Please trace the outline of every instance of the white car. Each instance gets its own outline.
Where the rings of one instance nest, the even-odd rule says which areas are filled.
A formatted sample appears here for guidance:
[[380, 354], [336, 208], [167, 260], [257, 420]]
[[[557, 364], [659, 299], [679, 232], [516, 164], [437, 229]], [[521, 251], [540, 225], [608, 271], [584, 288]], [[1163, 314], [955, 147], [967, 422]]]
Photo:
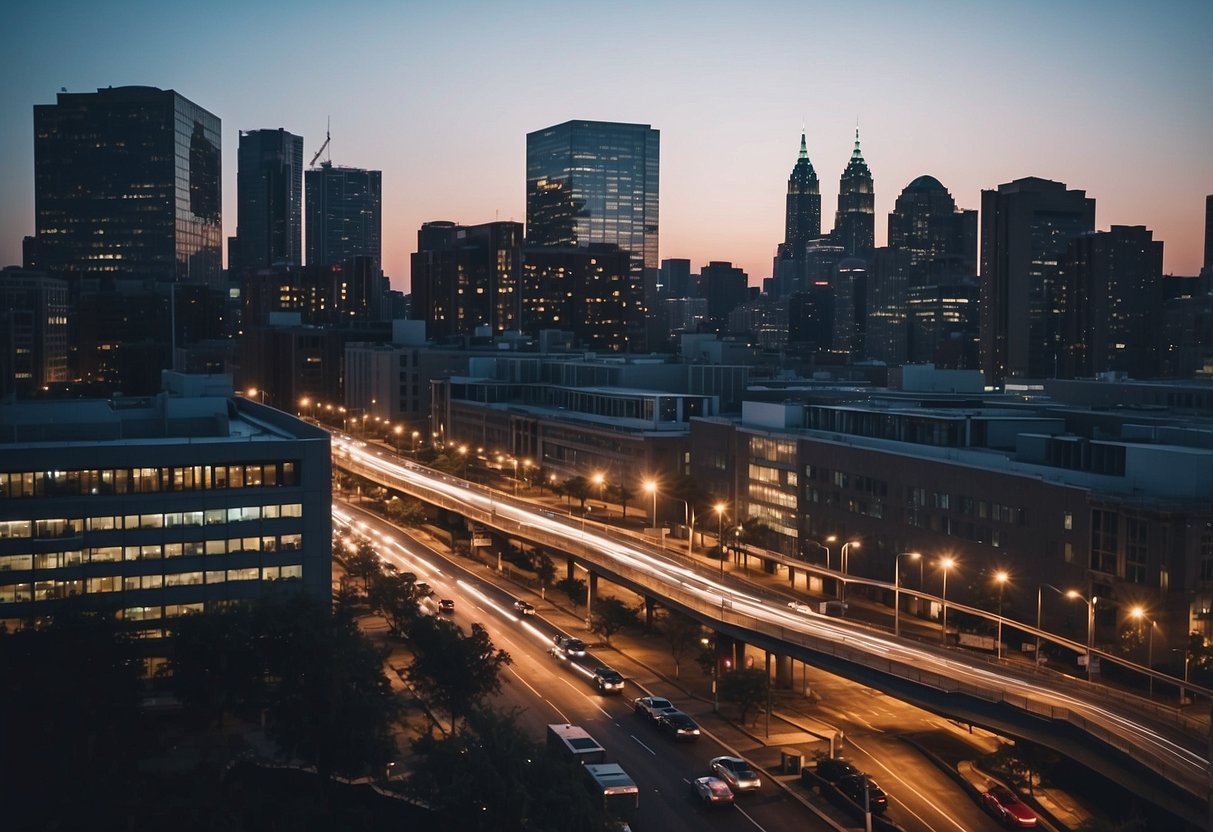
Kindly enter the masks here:
[[761, 786], [761, 780], [746, 761], [738, 757], [728, 756], [722, 756], [711, 759], [710, 765], [715, 775], [725, 781], [733, 792], [752, 791], [758, 790]]
[[812, 610], [808, 605], [797, 601], [791, 601], [786, 605], [794, 611], [803, 614], [811, 614]]
[[709, 776], [697, 778], [693, 781], [693, 786], [699, 799], [706, 805], [730, 805], [734, 803], [734, 796], [727, 783], [716, 777]]

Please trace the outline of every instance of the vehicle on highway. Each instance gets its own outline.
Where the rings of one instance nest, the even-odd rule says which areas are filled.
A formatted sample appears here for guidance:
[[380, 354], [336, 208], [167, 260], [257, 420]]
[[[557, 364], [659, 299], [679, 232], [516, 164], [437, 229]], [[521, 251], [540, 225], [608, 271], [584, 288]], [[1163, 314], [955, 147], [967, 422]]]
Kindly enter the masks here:
[[816, 768], [817, 776], [831, 783], [835, 783], [843, 777], [863, 774], [852, 764], [839, 758], [822, 758], [817, 761]]
[[716, 777], [706, 776], [697, 778], [692, 783], [697, 796], [704, 804], [712, 806], [729, 805], [734, 804], [734, 796], [727, 783]]
[[521, 600], [515, 600], [513, 604], [513, 609], [518, 613], [525, 616], [532, 616], [536, 614], [536, 611], [534, 606], [528, 602]]
[[786, 604], [789, 608], [796, 612], [807, 615], [812, 613], [812, 609], [807, 604], [796, 601], [791, 601]]
[[1035, 813], [1012, 792], [1005, 787], [994, 785], [982, 795], [982, 804], [985, 809], [1007, 826], [1023, 828], [1032, 828], [1037, 826], [1038, 821]]
[[580, 639], [559, 634], [552, 638], [557, 652], [564, 658], [575, 657], [584, 657], [586, 653], [585, 643]]
[[761, 780], [748, 763], [742, 758], [730, 756], [721, 756], [712, 759], [709, 764], [715, 775], [723, 779], [734, 793], [758, 790], [761, 786]]
[[422, 597], [428, 597], [434, 594], [433, 590], [427, 582], [417, 582], [414, 586], [416, 594]]
[[618, 764], [614, 763], [587, 764], [581, 766], [588, 786], [595, 797], [603, 801], [603, 806], [610, 820], [627, 825], [635, 822], [639, 803], [639, 790], [636, 784]]
[[438, 603], [438, 612], [444, 614], [453, 614], [455, 611], [455, 603], [453, 599], [441, 599]]
[[624, 680], [621, 674], [614, 670], [606, 667], [596, 667], [593, 672], [593, 680], [596, 688], [600, 694], [622, 694], [624, 687]]
[[700, 727], [690, 716], [679, 710], [667, 710], [660, 715], [657, 720], [657, 725], [674, 739], [682, 741], [694, 741], [698, 739], [701, 733]]
[[645, 696], [633, 700], [634, 711], [636, 715], [646, 717], [651, 721], [656, 722], [662, 713], [672, 710], [676, 710], [669, 700], [661, 697]]
[[601, 763], [605, 761], [605, 749], [582, 727], [569, 724], [548, 724], [547, 729], [547, 743], [549, 747], [579, 764], [592, 763]]
[[867, 807], [874, 814], [883, 814], [887, 809], [887, 796], [875, 782], [864, 774], [841, 777], [836, 784], [839, 790], [858, 805], [861, 809], [865, 807], [865, 799], [864, 790], [867, 789]]

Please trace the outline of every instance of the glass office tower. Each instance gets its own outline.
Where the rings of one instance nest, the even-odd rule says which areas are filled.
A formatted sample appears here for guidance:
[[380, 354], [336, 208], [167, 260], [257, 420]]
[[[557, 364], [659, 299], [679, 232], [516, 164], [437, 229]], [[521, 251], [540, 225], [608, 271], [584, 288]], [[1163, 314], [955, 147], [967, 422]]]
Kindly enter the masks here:
[[303, 139], [280, 128], [242, 131], [239, 138], [237, 192], [237, 235], [229, 251], [229, 268], [234, 274], [249, 269], [263, 269], [275, 264], [302, 265], [302, 219]]
[[219, 287], [221, 279], [221, 119], [173, 91], [139, 86], [100, 89], [95, 93], [60, 93], [55, 104], [34, 106], [35, 160], [36, 268], [50, 273], [199, 283]]
[[307, 219], [306, 238], [307, 262], [309, 266], [338, 264], [357, 257], [371, 257], [376, 273], [381, 269], [382, 219], [382, 171], [336, 166], [324, 161], [320, 166], [306, 171], [305, 182]]

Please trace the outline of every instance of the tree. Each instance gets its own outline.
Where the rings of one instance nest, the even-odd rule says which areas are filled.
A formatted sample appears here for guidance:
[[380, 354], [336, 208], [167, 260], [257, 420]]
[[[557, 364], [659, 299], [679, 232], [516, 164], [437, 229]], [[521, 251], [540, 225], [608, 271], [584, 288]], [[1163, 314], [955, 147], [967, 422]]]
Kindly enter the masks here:
[[365, 540], [358, 543], [354, 552], [346, 555], [344, 560], [347, 572], [362, 581], [364, 592], [369, 591], [369, 581], [381, 571], [381, 562], [373, 545]]
[[409, 497], [402, 498], [394, 496], [385, 504], [385, 516], [393, 523], [406, 526], [420, 526], [425, 520], [424, 506], [419, 500]]
[[407, 671], [408, 677], [425, 700], [446, 709], [451, 717], [451, 731], [455, 731], [459, 718], [468, 715], [486, 696], [501, 691], [501, 670], [513, 661], [506, 651], [495, 649], [487, 631], [479, 624], [473, 624], [471, 634], [465, 637], [459, 627], [448, 620], [426, 616], [419, 619], [413, 627], [412, 637], [417, 653]]
[[534, 569], [541, 591], [541, 597], [545, 597], [546, 588], [554, 583], [556, 574], [556, 569], [554, 564], [550, 557], [542, 553], [538, 553], [536, 559]]
[[702, 627], [697, 621], [677, 612], [669, 611], [660, 618], [658, 626], [666, 641], [675, 664], [675, 679], [680, 678], [680, 669], [683, 659], [700, 645]]
[[384, 571], [372, 580], [368, 593], [368, 599], [373, 607], [385, 618], [393, 635], [406, 638], [412, 625], [420, 614], [420, 606], [416, 591], [415, 583], [416, 577], [414, 573], [397, 573], [393, 571]]
[[564, 482], [562, 487], [565, 494], [571, 498], [575, 498], [579, 500], [581, 510], [584, 512], [586, 500], [591, 496], [591, 486], [588, 480], [582, 476], [574, 476]]
[[607, 596], [597, 599], [593, 608], [591, 626], [592, 631], [601, 634], [608, 646], [612, 635], [626, 628], [639, 626], [639, 617], [636, 610], [630, 607], [623, 601], [613, 596]]
[[1018, 740], [1013, 743], [1003, 743], [990, 755], [986, 758], [986, 763], [991, 770], [1003, 774], [1012, 785], [1018, 788], [1025, 788], [1033, 795], [1034, 784], [1045, 782], [1050, 770], [1059, 763], [1060, 758], [1054, 751], [1036, 743], [1025, 740]]
[[756, 709], [761, 713], [761, 707], [767, 702], [769, 679], [765, 670], [757, 668], [741, 668], [722, 675], [718, 682], [718, 691], [719, 699], [733, 703], [738, 709], [740, 723], [747, 724], [749, 714]]
[[584, 603], [586, 596], [586, 584], [583, 579], [567, 577], [555, 583], [555, 587], [565, 592], [574, 606], [578, 606]]
[[620, 504], [621, 508], [622, 517], [626, 519], [626, 515], [628, 503], [635, 497], [635, 490], [622, 483], [609, 485], [608, 493], [611, 499]]

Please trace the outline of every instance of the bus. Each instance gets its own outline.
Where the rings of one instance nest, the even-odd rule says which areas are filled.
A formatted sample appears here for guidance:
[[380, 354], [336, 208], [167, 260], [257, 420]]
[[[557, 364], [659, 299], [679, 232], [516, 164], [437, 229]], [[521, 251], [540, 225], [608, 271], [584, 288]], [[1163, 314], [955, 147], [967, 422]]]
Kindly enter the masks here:
[[591, 763], [603, 763], [605, 759], [605, 749], [583, 728], [569, 724], [548, 724], [547, 729], [547, 743], [550, 748], [572, 760], [580, 764]]
[[618, 763], [602, 763], [583, 765], [588, 786], [594, 795], [601, 795], [606, 812], [610, 819], [620, 824], [620, 829], [630, 829], [630, 825], [636, 821], [639, 804], [639, 788]]

